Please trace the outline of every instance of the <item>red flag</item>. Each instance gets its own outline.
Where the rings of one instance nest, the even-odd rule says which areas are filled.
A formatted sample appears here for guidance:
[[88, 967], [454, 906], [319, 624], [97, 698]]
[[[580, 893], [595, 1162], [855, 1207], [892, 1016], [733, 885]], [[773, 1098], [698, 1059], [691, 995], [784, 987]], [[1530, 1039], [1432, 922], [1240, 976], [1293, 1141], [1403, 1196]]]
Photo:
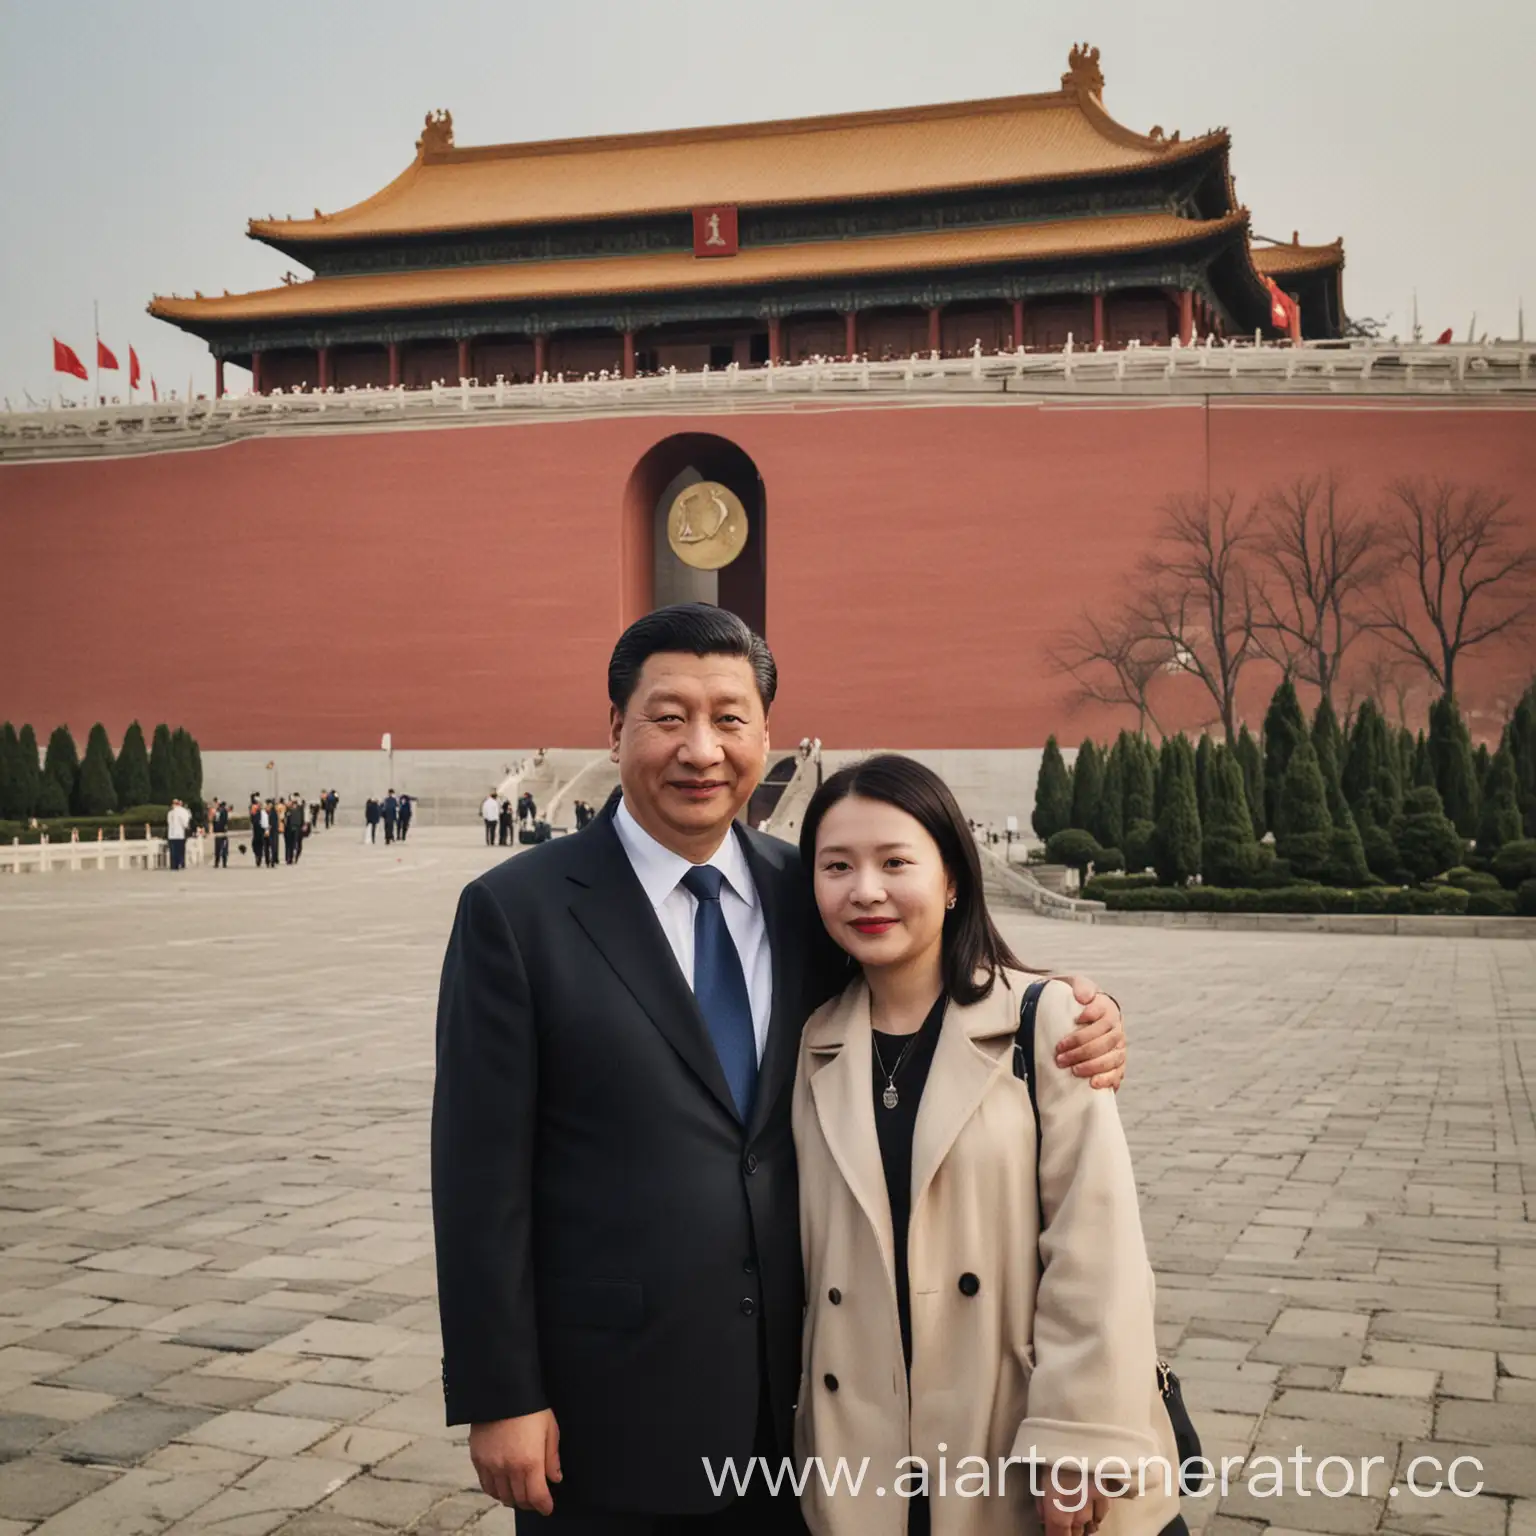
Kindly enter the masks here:
[[82, 380], [88, 380], [88, 373], [78, 356], [71, 347], [54, 338], [53, 343], [54, 361], [53, 365], [56, 372], [68, 374]]
[[1451, 328], [1447, 328], [1436, 338], [1436, 344], [1450, 344], [1453, 339], [1453, 332]]
[[129, 366], [129, 389], [139, 388], [141, 383], [141, 373], [139, 361], [135, 349], [130, 345], [129, 354], [130, 361]]
[[152, 400], [158, 403], [158, 390], [156, 382], [152, 375], [151, 382]]
[[1266, 276], [1264, 280], [1269, 290], [1271, 303], [1271, 323], [1276, 329], [1289, 330], [1289, 302], [1286, 296], [1278, 287], [1272, 278]]
[[118, 369], [119, 365], [115, 356], [98, 337], [97, 342], [97, 361], [98, 367], [113, 370]]

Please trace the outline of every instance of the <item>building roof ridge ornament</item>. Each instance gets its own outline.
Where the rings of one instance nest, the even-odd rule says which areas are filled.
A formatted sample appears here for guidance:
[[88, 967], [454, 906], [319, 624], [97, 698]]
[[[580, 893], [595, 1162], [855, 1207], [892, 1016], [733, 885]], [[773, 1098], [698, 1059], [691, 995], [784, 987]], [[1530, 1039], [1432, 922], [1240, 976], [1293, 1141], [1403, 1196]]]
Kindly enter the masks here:
[[1103, 93], [1105, 81], [1100, 65], [1100, 51], [1098, 47], [1086, 43], [1074, 44], [1069, 54], [1068, 69], [1060, 78], [1063, 91], [1074, 94], [1082, 93], [1101, 98]]
[[423, 132], [415, 145], [419, 160], [454, 149], [453, 121], [451, 111], [443, 108], [426, 113]]

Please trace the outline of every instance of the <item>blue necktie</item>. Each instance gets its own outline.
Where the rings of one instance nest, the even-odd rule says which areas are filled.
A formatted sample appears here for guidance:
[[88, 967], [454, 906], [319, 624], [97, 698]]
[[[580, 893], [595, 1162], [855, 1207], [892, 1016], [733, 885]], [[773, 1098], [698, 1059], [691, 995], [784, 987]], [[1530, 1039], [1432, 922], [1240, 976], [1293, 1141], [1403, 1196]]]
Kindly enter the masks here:
[[726, 924], [720, 898], [725, 875], [716, 867], [705, 865], [692, 867], [680, 882], [697, 900], [694, 928], [694, 993], [743, 1124], [750, 1118], [758, 1066], [755, 1034], [749, 993], [740, 957]]

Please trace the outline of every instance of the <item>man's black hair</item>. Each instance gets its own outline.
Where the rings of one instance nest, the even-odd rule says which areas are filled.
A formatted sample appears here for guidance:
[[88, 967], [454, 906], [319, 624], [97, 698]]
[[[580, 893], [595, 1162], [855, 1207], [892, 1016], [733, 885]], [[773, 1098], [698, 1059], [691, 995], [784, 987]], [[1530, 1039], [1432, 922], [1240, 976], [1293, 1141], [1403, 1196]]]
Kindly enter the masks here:
[[646, 659], [660, 653], [683, 653], [702, 657], [717, 655], [740, 657], [750, 662], [765, 714], [772, 708], [777, 686], [776, 664], [766, 641], [733, 613], [706, 603], [688, 603], [661, 608], [632, 623], [621, 635], [613, 650], [608, 671], [608, 692], [611, 703], [622, 713], [627, 709]]

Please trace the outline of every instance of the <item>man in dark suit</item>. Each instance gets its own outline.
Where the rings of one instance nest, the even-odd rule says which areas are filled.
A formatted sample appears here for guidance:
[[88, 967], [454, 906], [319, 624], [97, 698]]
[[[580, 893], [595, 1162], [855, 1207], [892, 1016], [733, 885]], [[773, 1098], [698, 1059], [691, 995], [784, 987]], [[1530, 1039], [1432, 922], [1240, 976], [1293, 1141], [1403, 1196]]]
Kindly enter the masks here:
[[[486, 1493], [549, 1520], [563, 1536], [752, 1536], [803, 1530], [792, 1494], [774, 1498], [756, 1477], [742, 1498], [728, 1482], [716, 1491], [704, 1469], [787, 1456], [800, 1361], [801, 1267], [790, 1101], [800, 1027], [821, 996], [812, 902], [795, 847], [734, 823], [765, 770], [776, 670], [766, 644], [734, 616], [704, 604], [653, 612], [621, 636], [609, 666], [611, 750], [623, 787], [582, 836], [547, 842], [492, 869], [464, 889], [444, 965], [439, 1001], [432, 1179], [448, 1422], [471, 1424], [470, 1453]], [[1095, 998], [1095, 1064], [1118, 1079], [1119, 1009]]]

